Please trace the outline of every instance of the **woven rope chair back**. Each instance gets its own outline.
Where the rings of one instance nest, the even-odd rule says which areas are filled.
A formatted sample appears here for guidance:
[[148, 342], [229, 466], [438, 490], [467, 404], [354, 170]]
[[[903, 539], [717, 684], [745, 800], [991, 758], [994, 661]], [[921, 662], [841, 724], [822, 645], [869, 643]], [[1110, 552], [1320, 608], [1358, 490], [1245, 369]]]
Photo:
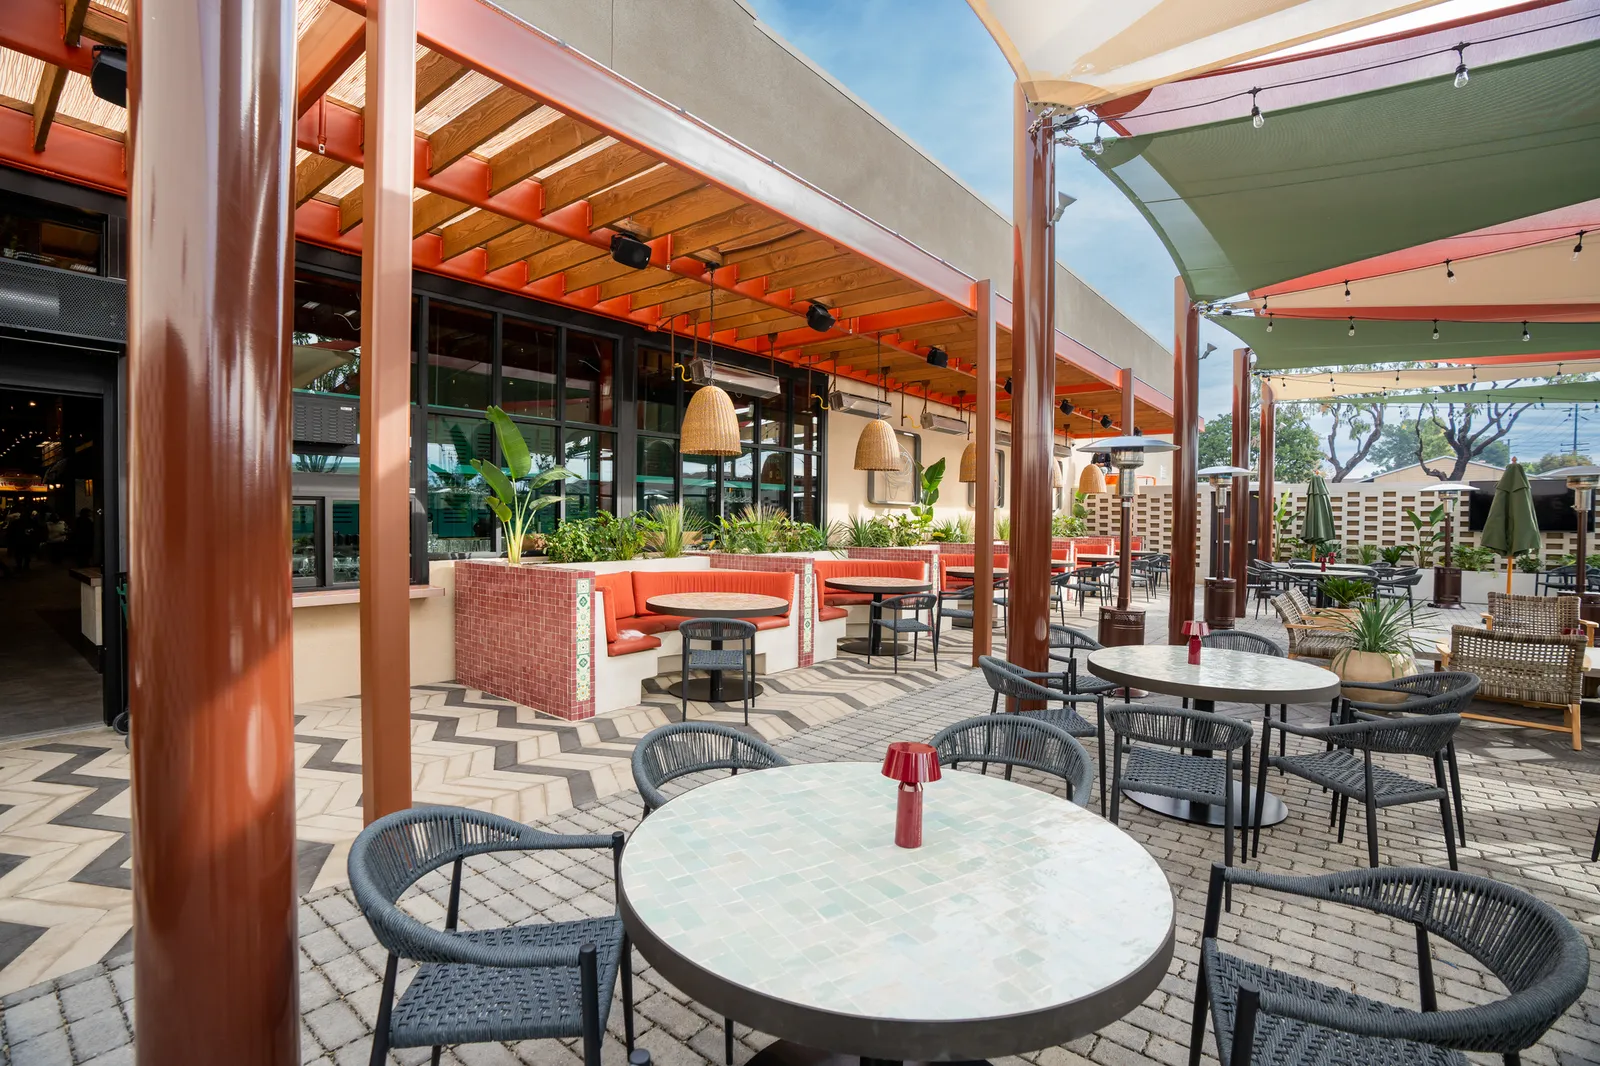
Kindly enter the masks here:
[[1064, 625], [1052, 624], [1049, 626], [1048, 647], [1057, 650], [1065, 649], [1073, 651], [1091, 651], [1100, 650], [1103, 646], [1094, 638], [1080, 631]]
[[1118, 737], [1169, 747], [1227, 751], [1239, 749], [1252, 738], [1253, 730], [1249, 723], [1213, 713], [1178, 708], [1142, 705], [1107, 705], [1106, 716]]
[[1057, 701], [1062, 698], [1062, 693], [1043, 687], [1016, 673], [1016, 668], [1004, 661], [991, 656], [980, 656], [979, 665], [991, 689], [1002, 696], [1015, 699]]
[[983, 715], [952, 724], [935, 735], [929, 743], [937, 750], [940, 765], [954, 768], [963, 762], [996, 763], [1033, 769], [1060, 776], [1066, 781], [1071, 800], [1079, 806], [1087, 806], [1091, 795], [1093, 764], [1090, 756], [1078, 741], [1057, 726], [1034, 718], [1009, 715]]
[[[1457, 671], [1431, 671], [1396, 679], [1382, 684], [1384, 688], [1408, 695], [1404, 703], [1385, 705], [1395, 710], [1413, 714], [1459, 713], [1469, 705], [1480, 689], [1480, 681], [1476, 675]], [[1355, 703], [1363, 702], [1362, 697], [1356, 696]]]
[[1203, 647], [1254, 653], [1278, 657], [1286, 657], [1287, 652], [1281, 645], [1265, 637], [1235, 629], [1214, 631], [1200, 638]]
[[1424, 717], [1378, 718], [1365, 724], [1370, 728], [1335, 736], [1334, 744], [1351, 749], [1393, 754], [1431, 757], [1450, 743], [1461, 720], [1458, 714], [1435, 714]]
[[1453, 669], [1478, 675], [1483, 696], [1538, 703], [1569, 704], [1580, 701], [1586, 640], [1582, 635], [1539, 636], [1457, 625], [1451, 628], [1451, 664]]
[[1298, 585], [1292, 585], [1286, 589], [1285, 594], [1294, 606], [1300, 617], [1299, 621], [1303, 621], [1313, 612], [1314, 608], [1302, 590]]
[[754, 638], [756, 631], [755, 625], [747, 621], [715, 618], [685, 620], [679, 624], [679, 633], [686, 638], [698, 641], [715, 640], [749, 640]]
[[1480, 876], [1432, 868], [1381, 868], [1299, 879], [1296, 893], [1349, 905], [1419, 925], [1462, 950], [1494, 974], [1510, 993], [1507, 998], [1472, 1008], [1447, 1012], [1438, 1018], [1453, 1029], [1439, 1043], [1461, 1050], [1503, 1054], [1529, 1048], [1584, 992], [1589, 976], [1588, 947], [1578, 930], [1552, 906], [1521, 890]]
[[938, 601], [932, 593], [912, 593], [889, 598], [884, 600], [881, 605], [883, 610], [904, 613], [931, 611]]
[[975, 589], [972, 585], [959, 589], [939, 592], [939, 599], [944, 602], [963, 601], [972, 601], [975, 594]]
[[1530, 596], [1491, 592], [1488, 595], [1488, 614], [1493, 618], [1493, 629], [1497, 632], [1545, 636], [1562, 636], [1582, 631], [1579, 615], [1580, 600], [1576, 595], [1546, 596]]
[[1304, 624], [1306, 617], [1297, 605], [1292, 595], [1295, 590], [1290, 589], [1272, 598], [1269, 602], [1286, 626]]
[[670, 723], [654, 730], [641, 739], [635, 749], [632, 762], [635, 781], [648, 811], [657, 808], [669, 798], [660, 792], [661, 786], [675, 779], [698, 772], [722, 770], [756, 770], [788, 765], [788, 760], [764, 743], [728, 726], [705, 722]]

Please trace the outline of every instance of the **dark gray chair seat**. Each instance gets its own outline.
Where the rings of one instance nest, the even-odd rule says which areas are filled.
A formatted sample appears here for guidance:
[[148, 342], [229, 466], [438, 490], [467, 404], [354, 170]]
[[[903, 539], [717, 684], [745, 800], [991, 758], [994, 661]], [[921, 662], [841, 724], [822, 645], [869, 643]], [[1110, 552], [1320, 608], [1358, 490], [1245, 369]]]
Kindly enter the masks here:
[[1221, 804], [1230, 776], [1223, 760], [1185, 754], [1175, 751], [1136, 746], [1130, 752], [1121, 776], [1121, 787], [1135, 792], [1160, 790], [1160, 795], [1182, 793], [1181, 797], [1202, 802], [1214, 801]]
[[726, 671], [744, 670], [745, 652], [740, 648], [695, 648], [686, 655], [685, 665], [688, 670]]
[[[1329, 751], [1273, 758], [1272, 764], [1314, 783], [1349, 795], [1360, 802], [1368, 802], [1365, 777], [1366, 763], [1360, 755], [1347, 749], [1336, 748]], [[1374, 794], [1372, 802], [1379, 807], [1438, 799], [1447, 795], [1446, 790], [1435, 784], [1420, 781], [1375, 763], [1372, 767]]]
[[581, 1032], [581, 983], [576, 963], [578, 949], [587, 942], [596, 945], [599, 1016], [607, 1016], [619, 969], [624, 933], [620, 918], [610, 917], [459, 932], [458, 941], [484, 949], [485, 955], [534, 957], [541, 952], [553, 960], [570, 955], [573, 964], [524, 968], [424, 962], [391, 1010], [391, 1047], [417, 1047], [458, 1043], [471, 1040], [502, 1041], [570, 1037]]

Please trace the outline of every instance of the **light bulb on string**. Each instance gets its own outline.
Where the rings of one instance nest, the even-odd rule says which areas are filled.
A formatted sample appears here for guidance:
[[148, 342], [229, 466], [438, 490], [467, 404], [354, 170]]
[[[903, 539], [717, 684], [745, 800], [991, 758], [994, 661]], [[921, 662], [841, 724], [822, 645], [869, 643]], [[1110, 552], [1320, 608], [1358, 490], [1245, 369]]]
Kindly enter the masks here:
[[1446, 267], [1446, 281], [1453, 284], [1456, 276], [1451, 265], [1452, 261], [1448, 259], [1443, 262]]
[[1438, 319], [1433, 320], [1432, 340], [1436, 341], [1440, 339], [1440, 332], [1438, 326]]
[[1261, 89], [1257, 88], [1251, 90], [1252, 105], [1251, 110], [1251, 123], [1254, 128], [1259, 130], [1264, 126], [1265, 120], [1264, 116], [1257, 102], [1257, 95]]
[[1577, 262], [1583, 250], [1583, 238], [1586, 231], [1580, 230], [1577, 235], [1577, 242], [1573, 248], [1572, 261]]
[[1523, 328], [1521, 338], [1523, 342], [1529, 342], [1531, 339], [1531, 335], [1528, 328], [1528, 324], [1525, 320], [1522, 324]]
[[1097, 121], [1096, 126], [1095, 135], [1090, 147], [1093, 154], [1097, 156], [1102, 155], [1104, 150], [1103, 140], [1101, 134], [1101, 123]]
[[1356, 332], [1353, 316], [1349, 317], [1349, 327], [1347, 332], [1347, 336], [1354, 337]]
[[1266, 332], [1270, 333], [1273, 332], [1273, 315], [1269, 313], [1266, 328]]
[[1352, 297], [1349, 282], [1345, 280], [1344, 285], [1344, 298], [1345, 302], [1349, 303]]
[[1464, 59], [1464, 50], [1467, 45], [1463, 43], [1454, 47], [1458, 54], [1458, 64], [1456, 68], [1453, 84], [1455, 88], [1463, 88], [1469, 83], [1469, 71]]

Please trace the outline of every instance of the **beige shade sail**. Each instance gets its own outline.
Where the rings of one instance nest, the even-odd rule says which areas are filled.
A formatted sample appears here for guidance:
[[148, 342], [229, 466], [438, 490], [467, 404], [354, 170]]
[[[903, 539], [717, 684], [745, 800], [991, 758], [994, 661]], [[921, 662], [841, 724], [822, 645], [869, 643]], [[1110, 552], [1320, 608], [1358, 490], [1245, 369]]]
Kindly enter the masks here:
[[1480, 382], [1540, 381], [1600, 369], [1600, 363], [1552, 362], [1486, 366], [1442, 366], [1429, 368], [1376, 371], [1333, 372], [1316, 374], [1267, 374], [1262, 377], [1263, 382], [1270, 385], [1278, 402], [1320, 400], [1388, 393], [1412, 393]]
[[1136, 0], [1112, 4], [1101, 0], [967, 0], [998, 44], [1031, 102], [1069, 107], [1088, 106], [1376, 22], [1399, 14], [1432, 6], [1440, 0], [1236, 0], [1230, 4], [1206, 0]]

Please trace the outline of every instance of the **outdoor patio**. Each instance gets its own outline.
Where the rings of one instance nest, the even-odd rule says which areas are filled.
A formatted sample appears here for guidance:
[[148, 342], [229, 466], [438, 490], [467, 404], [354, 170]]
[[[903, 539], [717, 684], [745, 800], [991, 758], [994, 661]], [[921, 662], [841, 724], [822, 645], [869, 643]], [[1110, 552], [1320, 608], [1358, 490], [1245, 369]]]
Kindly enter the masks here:
[[[0, 750], [0, 915], [9, 957], [0, 973], [0, 1063], [132, 1062], [126, 763], [120, 739], [93, 732]], [[562, 722], [458, 686], [441, 684], [412, 692], [416, 801], [485, 807], [555, 832], [632, 832], [642, 809], [627, 766], [632, 745], [644, 732], [678, 715], [676, 698], [653, 693], [644, 705], [579, 723]], [[351, 699], [301, 706], [296, 723], [299, 819], [302, 1046], [305, 1062], [367, 1062], [384, 958], [343, 881], [347, 846], [360, 827], [359, 701]], [[1587, 862], [1595, 825], [1595, 762], [1554, 734], [1471, 723], [1458, 734], [1469, 838], [1460, 868], [1534, 891], [1579, 925], [1593, 948], [1600, 947], [1600, 865]], [[990, 693], [980, 674], [967, 668], [967, 634], [948, 637], [937, 673], [927, 656], [893, 674], [888, 662], [850, 657], [772, 677], [751, 715], [751, 727], [792, 761], [879, 760], [888, 741], [926, 738], [945, 725], [988, 709]], [[1044, 1063], [1184, 1063], [1207, 876], [1219, 853], [1217, 832], [1165, 819], [1125, 802], [1120, 822], [1160, 863], [1178, 899], [1178, 946], [1168, 977], [1144, 1005], [1091, 1038], [1026, 1057]], [[1415, 1000], [1412, 931], [1347, 910], [1300, 907], [1245, 890], [1223, 922], [1223, 936], [1245, 952], [1398, 1002]], [[607, 914], [613, 909], [609, 856], [597, 855], [585, 862], [548, 852], [536, 857], [471, 859], [463, 884], [462, 925], [469, 928]], [[1313, 785], [1274, 775], [1270, 787], [1289, 805], [1290, 821], [1263, 831], [1257, 869], [1296, 874], [1361, 868], [1367, 858], [1358, 818], [1341, 845], [1326, 824], [1327, 799]], [[722, 1061], [721, 1019], [664, 983], [636, 956], [637, 1042], [663, 1064]], [[1433, 808], [1390, 808], [1378, 817], [1384, 863], [1442, 866], [1446, 861]], [[1600, 992], [1591, 990], [1523, 1062], [1565, 1065], [1600, 1061]], [[445, 1063], [577, 1063], [580, 1055], [555, 1041], [468, 1046], [445, 1051]], [[1445, 949], [1436, 970], [1441, 1007], [1481, 1002], [1497, 993], [1470, 962]], [[447, 879], [436, 872], [409, 905], [425, 921], [442, 918]], [[741, 1063], [771, 1039], [739, 1025], [737, 1059]], [[612, 1011], [605, 1061], [622, 1063], [620, 1006]], [[1148, 633], [1165, 634], [1165, 603], [1161, 595], [1149, 605]], [[1241, 627], [1282, 640], [1282, 628], [1264, 614]], [[738, 721], [738, 713], [696, 704], [690, 717]], [[1259, 707], [1223, 704], [1219, 710], [1259, 721]], [[1325, 707], [1301, 706], [1290, 719], [1321, 720]], [[394, 1053], [394, 1062], [426, 1062], [426, 1050]], [[1446, 621], [1419, 611], [1419, 633]], [[1060, 790], [1025, 770], [1029, 784]], [[1081, 626], [1093, 631], [1092, 605]]]

